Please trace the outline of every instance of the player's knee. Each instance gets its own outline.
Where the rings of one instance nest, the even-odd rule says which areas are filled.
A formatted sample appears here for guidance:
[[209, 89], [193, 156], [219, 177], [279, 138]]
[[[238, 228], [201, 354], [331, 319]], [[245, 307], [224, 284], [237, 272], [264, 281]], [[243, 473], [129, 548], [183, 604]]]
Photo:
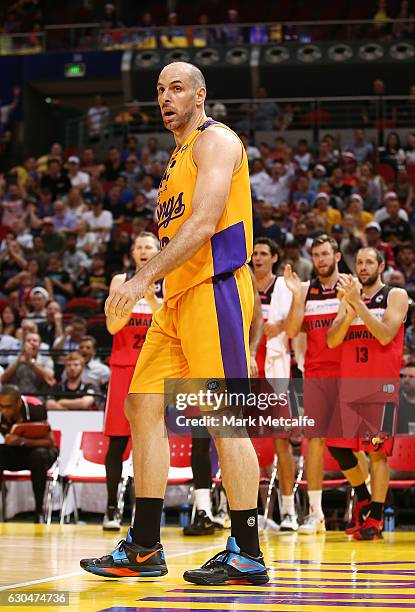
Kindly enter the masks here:
[[124, 403], [124, 413], [126, 417], [130, 424], [131, 426], [133, 423], [137, 416], [137, 403], [132, 395], [128, 395], [127, 396]]
[[347, 448], [333, 447], [329, 446], [328, 448], [331, 455], [335, 458], [339, 465], [342, 471], [346, 471], [352, 469], [358, 465], [358, 461], [352, 450]]

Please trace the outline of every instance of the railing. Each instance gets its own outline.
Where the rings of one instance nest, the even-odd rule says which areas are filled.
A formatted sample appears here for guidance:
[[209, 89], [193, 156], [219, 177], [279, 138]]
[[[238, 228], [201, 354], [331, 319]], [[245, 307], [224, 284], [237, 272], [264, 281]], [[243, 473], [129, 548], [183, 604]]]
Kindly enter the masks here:
[[35, 53], [47, 51], [68, 50], [86, 51], [91, 50], [110, 50], [194, 47], [225, 45], [234, 46], [240, 44], [262, 45], [295, 42], [303, 43], [320, 42], [326, 40], [344, 42], [364, 39], [372, 41], [392, 37], [396, 40], [410, 39], [415, 31], [415, 19], [395, 19], [379, 25], [372, 20], [353, 20], [278, 22], [267, 23], [221, 24], [205, 26], [194, 25], [166, 27], [104, 29], [97, 23], [48, 25], [44, 31], [22, 34], [0, 34], [0, 54]]
[[[404, 96], [369, 96], [371, 97], [282, 98], [265, 99], [213, 100], [207, 102], [207, 114], [226, 123], [239, 132], [251, 133], [274, 130], [279, 133], [293, 130], [311, 130], [314, 140], [318, 140], [321, 130], [335, 130], [355, 128], [359, 127], [376, 130], [380, 142], [384, 132], [401, 128], [415, 129], [415, 99]], [[161, 120], [158, 106], [153, 103], [143, 103], [136, 107], [129, 105], [112, 108], [107, 122], [103, 124], [98, 137], [94, 134], [91, 141], [87, 116], [68, 120], [65, 125], [66, 146], [80, 148], [99, 141], [103, 147], [108, 147], [112, 144], [121, 145], [130, 134], [137, 135], [165, 131]], [[136, 113], [134, 118], [130, 111]]]

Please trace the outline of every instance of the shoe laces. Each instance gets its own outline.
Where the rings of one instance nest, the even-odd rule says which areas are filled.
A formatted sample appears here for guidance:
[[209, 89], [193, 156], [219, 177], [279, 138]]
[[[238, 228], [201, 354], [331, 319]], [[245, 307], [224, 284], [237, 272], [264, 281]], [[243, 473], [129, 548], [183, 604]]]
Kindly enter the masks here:
[[[218, 553], [213, 557], [206, 562], [202, 567], [205, 568], [216, 569], [214, 568], [219, 567], [227, 563], [228, 560], [230, 555], [230, 551], [225, 550]], [[218, 558], [223, 557], [222, 560]]]

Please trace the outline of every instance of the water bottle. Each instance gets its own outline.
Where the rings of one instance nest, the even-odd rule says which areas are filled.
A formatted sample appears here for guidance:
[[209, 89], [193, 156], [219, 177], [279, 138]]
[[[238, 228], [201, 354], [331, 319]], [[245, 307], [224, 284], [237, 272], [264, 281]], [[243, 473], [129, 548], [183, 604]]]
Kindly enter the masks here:
[[189, 510], [189, 505], [187, 504], [181, 504], [179, 510], [179, 518], [180, 526], [182, 527], [186, 527], [188, 526], [190, 522]]
[[387, 532], [391, 532], [395, 530], [395, 512], [394, 508], [390, 507], [386, 507], [384, 511], [384, 531]]

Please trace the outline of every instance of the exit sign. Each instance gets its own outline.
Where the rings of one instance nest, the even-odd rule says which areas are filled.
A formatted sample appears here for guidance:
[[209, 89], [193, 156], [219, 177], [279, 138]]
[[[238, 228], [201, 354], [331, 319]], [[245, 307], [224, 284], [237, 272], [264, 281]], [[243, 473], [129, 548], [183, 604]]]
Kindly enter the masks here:
[[72, 62], [74, 63], [69, 63], [65, 64], [64, 75], [68, 78], [73, 78], [84, 77], [86, 73], [86, 67], [85, 63], [78, 63]]

